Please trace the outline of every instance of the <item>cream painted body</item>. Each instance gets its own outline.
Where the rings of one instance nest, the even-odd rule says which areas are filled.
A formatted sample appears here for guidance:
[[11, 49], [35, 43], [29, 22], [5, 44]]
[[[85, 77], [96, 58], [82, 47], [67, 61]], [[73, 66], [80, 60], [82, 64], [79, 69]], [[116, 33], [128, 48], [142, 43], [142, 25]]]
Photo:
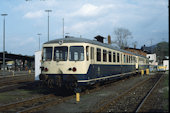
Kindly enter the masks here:
[[[119, 51], [104, 47], [92, 44], [86, 43], [64, 43], [60, 45], [61, 44], [55, 43], [53, 44], [44, 44], [43, 47], [53, 47], [52, 58], [52, 60], [50, 61], [42, 61], [42, 65], [43, 67], [48, 68], [48, 70], [47, 72], [43, 71], [42, 74], [86, 74], [88, 70], [90, 64], [97, 64], [114, 65], [135, 65], [135, 62], [129, 63], [124, 63], [124, 56], [123, 58], [124, 53]], [[68, 53], [67, 61], [60, 61], [58, 62], [53, 60], [54, 58], [54, 47], [58, 47], [56, 46], [67, 46], [69, 48], [71, 46], [83, 46], [84, 48], [84, 61], [69, 61], [69, 55]], [[101, 55], [101, 61], [98, 61], [96, 60], [97, 56], [96, 54], [97, 50], [95, 49], [100, 48], [101, 50], [101, 54], [103, 54], [103, 49], [108, 51], [115, 52], [120, 54], [120, 62], [108, 62], [103, 62], [103, 55]], [[91, 51], [90, 52], [90, 47], [93, 47], [94, 49], [94, 59], [90, 59]], [[86, 46], [89, 46], [88, 50], [89, 52], [89, 57], [87, 61], [86, 49]], [[72, 68], [74, 68], [72, 67], [76, 67], [76, 72], [74, 72], [67, 69]], [[109, 55], [107, 53], [107, 59], [109, 59]], [[111, 59], [113, 59], [113, 55], [111, 55]], [[116, 57], [116, 61], [117, 61], [117, 55]], [[69, 50], [68, 48], [68, 52], [69, 54]], [[132, 56], [134, 56], [133, 54]]]
[[[75, 46], [84, 46], [85, 49], [87, 44], [83, 43], [64, 43], [61, 45], [57, 43], [55, 44], [44, 44], [43, 47], [53, 47], [52, 58], [52, 60], [50, 61], [42, 61], [42, 66], [49, 69], [48, 70], [47, 72], [43, 71], [42, 74], [86, 74], [89, 67], [89, 63], [91, 63], [84, 60], [85, 61], [69, 61], [69, 55], [68, 53], [67, 61], [58, 61], [58, 62], [53, 60], [54, 58], [54, 47], [61, 46], [68, 46], [66, 47]], [[76, 68], [76, 72], [70, 71], [69, 68], [73, 68], [74, 67]], [[86, 51], [84, 48], [84, 59], [86, 59], [86, 58], [85, 52], [86, 54], [85, 50]], [[69, 50], [68, 48], [68, 52], [69, 54]]]

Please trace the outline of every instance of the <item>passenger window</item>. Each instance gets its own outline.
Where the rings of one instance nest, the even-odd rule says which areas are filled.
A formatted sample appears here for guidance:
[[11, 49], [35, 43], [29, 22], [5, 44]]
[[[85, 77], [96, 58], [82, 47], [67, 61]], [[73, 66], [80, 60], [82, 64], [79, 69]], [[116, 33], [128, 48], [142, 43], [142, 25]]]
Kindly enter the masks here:
[[86, 46], [86, 58], [88, 62], [89, 60], [89, 46]]
[[68, 47], [66, 46], [62, 46], [60, 47], [55, 47], [54, 50], [54, 61], [66, 61], [67, 60], [68, 52]]
[[69, 60], [72, 61], [83, 61], [84, 59], [84, 47], [82, 46], [72, 46], [70, 47]]
[[112, 62], [111, 57], [111, 51], [109, 51], [109, 62]]
[[117, 62], [119, 62], [119, 53], [117, 53]]
[[114, 51], [113, 54], [113, 62], [116, 62], [116, 56]]
[[107, 62], [107, 51], [105, 50], [103, 50], [103, 61], [106, 62]]
[[122, 64], [122, 54], [120, 54], [120, 61]]
[[43, 61], [51, 61], [52, 59], [52, 47], [44, 47], [43, 50]]
[[101, 49], [97, 48], [97, 61], [101, 61]]
[[126, 63], [126, 56], [124, 54], [124, 63]]
[[94, 59], [94, 49], [95, 48], [91, 47], [91, 59]]

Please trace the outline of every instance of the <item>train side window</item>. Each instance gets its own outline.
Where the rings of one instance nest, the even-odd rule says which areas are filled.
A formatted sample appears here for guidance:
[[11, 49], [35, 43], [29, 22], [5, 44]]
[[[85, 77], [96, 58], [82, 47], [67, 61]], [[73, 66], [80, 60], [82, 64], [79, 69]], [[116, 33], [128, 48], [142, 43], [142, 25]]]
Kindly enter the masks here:
[[111, 51], [109, 51], [109, 62], [112, 62], [111, 55]]
[[122, 53], [120, 53], [120, 61], [122, 64]]
[[106, 62], [107, 62], [107, 51], [105, 50], [103, 50], [103, 61]]
[[86, 46], [86, 60], [89, 61], [89, 46]]
[[119, 58], [120, 60], [119, 53], [117, 53], [117, 54], [117, 62], [120, 62]]
[[128, 55], [126, 55], [126, 58], [127, 62], [126, 60], [127, 64], [129, 62], [128, 59]]
[[124, 63], [126, 63], [126, 56], [124, 54]]
[[94, 59], [94, 47], [91, 47], [91, 59]]
[[101, 49], [97, 48], [97, 61], [101, 61]]
[[116, 55], [114, 51], [113, 54], [113, 62], [116, 62]]

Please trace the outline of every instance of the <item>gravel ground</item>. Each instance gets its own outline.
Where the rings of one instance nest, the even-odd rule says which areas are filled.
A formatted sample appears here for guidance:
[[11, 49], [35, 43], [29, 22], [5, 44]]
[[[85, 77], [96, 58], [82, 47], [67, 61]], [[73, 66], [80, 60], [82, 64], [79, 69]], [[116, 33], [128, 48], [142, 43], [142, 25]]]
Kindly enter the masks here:
[[145, 103], [145, 106], [142, 107], [141, 112], [169, 112], [169, 72], [167, 72], [163, 77], [158, 85], [151, 95]]
[[0, 105], [12, 103], [10, 102], [16, 102], [29, 99], [36, 97], [38, 97], [45, 94], [48, 94], [49, 92], [48, 90], [37, 87], [37, 84], [33, 84], [35, 83], [24, 86], [18, 88], [14, 90], [3, 92], [0, 93]]
[[107, 97], [111, 97], [114, 98], [118, 96], [123, 90], [126, 90], [130, 88], [135, 84], [136, 84], [142, 80], [148, 79], [146, 78], [153, 76], [151, 75], [146, 75], [144, 76], [139, 76], [133, 77], [129, 79], [126, 79], [119, 83], [116, 83], [108, 87], [102, 89], [98, 91], [81, 96], [80, 101], [79, 103], [76, 103], [76, 99], [75, 98], [67, 101], [63, 103], [56, 105], [52, 107], [50, 107], [44, 110], [40, 111], [41, 113], [45, 113], [64, 112], [88, 112], [93, 110], [94, 109], [98, 108], [98, 106], [101, 106], [101, 103], [100, 103], [104, 98], [106, 101], [110, 99]]
[[156, 82], [159, 79], [155, 79], [155, 78], [157, 75], [156, 76], [148, 81], [142, 85], [138, 87], [134, 90], [128, 93], [128, 94], [124, 96], [121, 99], [120, 98], [118, 102], [110, 104], [109, 108], [105, 111], [103, 112], [116, 112], [114, 111], [119, 112], [135, 112], [136, 109], [138, 105], [147, 93], [152, 87]]
[[[123, 80], [124, 81], [117, 83], [112, 84], [114, 85], [109, 86], [95, 92], [84, 94], [86, 95], [81, 95], [80, 102], [76, 103], [76, 98], [71, 99], [65, 102], [48, 108], [44, 109], [42, 111], [38, 111], [41, 113], [45, 113], [64, 112], [86, 112], [91, 111], [99, 107], [103, 103], [99, 103], [104, 99], [106, 100], [106, 102], [110, 99], [107, 97], [113, 98], [117, 97], [119, 95], [125, 90], [129, 89], [130, 88], [135, 84], [152, 76], [153, 76], [153, 73], [149, 74], [151, 75], [146, 75], [142, 76], [138, 75], [138, 76]], [[20, 88], [17, 90], [0, 93], [0, 105], [9, 103], [23, 100], [50, 93], [51, 92], [47, 89], [36, 88], [38, 87], [36, 86], [28, 86], [30, 87], [26, 87]], [[59, 96], [63, 95], [67, 95], [68, 92], [64, 92], [64, 94], [59, 93], [62, 91], [58, 90], [57, 91]], [[166, 101], [162, 102], [162, 104], [167, 105], [170, 103], [167, 104], [167, 100], [165, 99], [164, 99]], [[167, 88], [162, 88], [165, 86], [159, 86], [162, 87], [161, 90], [158, 91], [160, 92]], [[168, 88], [169, 90], [169, 85]], [[158, 96], [160, 96], [159, 94]], [[161, 98], [160, 100], [162, 100]]]

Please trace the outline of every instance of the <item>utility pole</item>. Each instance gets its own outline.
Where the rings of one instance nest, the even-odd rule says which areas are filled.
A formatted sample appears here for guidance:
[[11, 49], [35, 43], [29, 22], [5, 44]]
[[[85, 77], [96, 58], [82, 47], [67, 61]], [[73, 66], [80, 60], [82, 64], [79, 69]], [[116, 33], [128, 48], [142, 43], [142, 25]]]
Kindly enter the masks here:
[[48, 13], [48, 42], [49, 40], [49, 12], [52, 12], [52, 10], [46, 10], [44, 11]]
[[4, 17], [3, 24], [3, 75], [5, 75], [5, 16], [9, 15], [7, 14], [2, 14], [0, 15]]
[[64, 37], [64, 17], [63, 19], [63, 39]]
[[39, 51], [40, 49], [40, 37], [41, 33], [36, 34], [39, 36]]

